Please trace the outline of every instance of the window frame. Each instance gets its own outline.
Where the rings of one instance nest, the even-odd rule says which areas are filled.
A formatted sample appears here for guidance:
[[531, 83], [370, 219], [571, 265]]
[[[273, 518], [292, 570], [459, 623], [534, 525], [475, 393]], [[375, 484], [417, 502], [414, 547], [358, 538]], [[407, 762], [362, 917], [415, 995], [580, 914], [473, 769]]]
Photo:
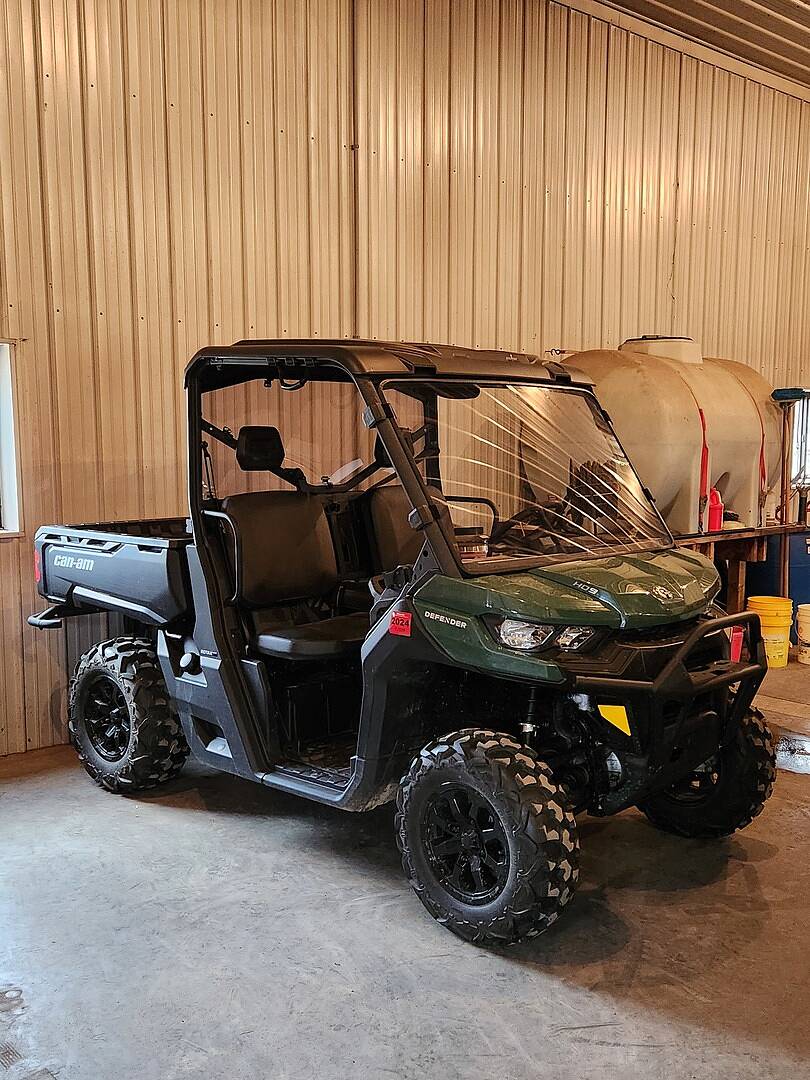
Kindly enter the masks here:
[[796, 404], [793, 410], [792, 425], [790, 476], [792, 494], [798, 489], [807, 487], [810, 483], [810, 393], [806, 393]]
[[[643, 483], [609, 419], [592, 388], [583, 386], [551, 383], [545, 380], [515, 377], [510, 374], [503, 378], [492, 376], [449, 375], [435, 376], [426, 375], [386, 376], [377, 381], [378, 391], [384, 402], [390, 406], [385, 394], [386, 389], [396, 389], [398, 385], [423, 382], [473, 383], [479, 386], [498, 386], [521, 385], [537, 387], [553, 392], [579, 394], [588, 399], [602, 417], [636, 478], [662, 528], [661, 539], [617, 547], [608, 552], [551, 553], [544, 555], [498, 556], [471, 562], [462, 560], [455, 542], [445, 534], [445, 539], [453, 559], [462, 577], [471, 579], [551, 567], [559, 564], [590, 561], [671, 550], [674, 546], [674, 539], [649, 490]], [[422, 475], [411, 451], [405, 444], [394, 409], [394, 422], [414, 471], [422, 480]], [[434, 516], [439, 517], [438, 508], [432, 496], [430, 487], [427, 488], [428, 497], [434, 508]]]
[[20, 537], [24, 535], [19, 449], [16, 366], [16, 353], [14, 343], [7, 340], [0, 340], [0, 539]]

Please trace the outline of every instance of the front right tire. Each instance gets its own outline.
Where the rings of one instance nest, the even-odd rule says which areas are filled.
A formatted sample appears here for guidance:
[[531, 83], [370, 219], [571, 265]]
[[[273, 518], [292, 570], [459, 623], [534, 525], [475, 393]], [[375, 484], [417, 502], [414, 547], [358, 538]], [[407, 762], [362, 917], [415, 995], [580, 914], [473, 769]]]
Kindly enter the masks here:
[[420, 900], [433, 917], [462, 939], [484, 945], [504, 945], [538, 935], [550, 927], [573, 897], [578, 878], [579, 844], [575, 817], [562, 788], [556, 783], [549, 767], [531, 750], [508, 735], [485, 730], [467, 729], [450, 734], [422, 750], [401, 783], [397, 801], [396, 828], [405, 874]]
[[746, 827], [759, 815], [772, 792], [776, 776], [776, 760], [773, 737], [761, 712], [751, 708], [744, 716], [733, 738], [692, 775], [641, 803], [640, 808], [652, 823], [661, 830], [685, 837], [722, 838]]

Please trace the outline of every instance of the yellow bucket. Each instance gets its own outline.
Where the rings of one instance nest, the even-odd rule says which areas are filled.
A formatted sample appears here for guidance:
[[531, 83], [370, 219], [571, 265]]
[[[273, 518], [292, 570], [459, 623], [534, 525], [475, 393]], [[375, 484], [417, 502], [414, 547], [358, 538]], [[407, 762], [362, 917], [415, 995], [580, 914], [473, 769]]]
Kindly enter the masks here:
[[799, 662], [806, 665], [810, 665], [810, 604], [800, 604], [797, 608], [797, 625], [798, 653], [797, 658]]
[[790, 598], [774, 596], [752, 596], [748, 598], [748, 609], [756, 611], [764, 615], [771, 613], [786, 614], [792, 617], [793, 609], [793, 602]]
[[760, 617], [763, 639], [767, 656], [769, 667], [778, 668], [787, 666], [790, 646], [790, 632], [793, 620], [793, 603], [790, 598], [762, 596], [748, 598], [748, 609], [756, 612]]

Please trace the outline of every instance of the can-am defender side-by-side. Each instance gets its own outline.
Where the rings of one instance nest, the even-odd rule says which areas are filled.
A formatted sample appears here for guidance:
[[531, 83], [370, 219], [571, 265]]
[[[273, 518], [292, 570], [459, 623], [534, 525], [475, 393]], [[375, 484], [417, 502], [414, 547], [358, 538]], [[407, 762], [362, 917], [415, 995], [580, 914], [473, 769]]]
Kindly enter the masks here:
[[187, 367], [189, 518], [39, 528], [35, 556], [39, 591], [52, 605], [28, 621], [45, 628], [86, 612], [117, 611], [137, 625], [135, 635], [101, 642], [82, 657], [70, 681], [70, 736], [88, 773], [108, 790], [129, 794], [174, 777], [190, 751], [209, 766], [345, 809], [362, 810], [396, 799], [396, 834], [408, 880], [429, 912], [464, 939], [508, 943], [547, 929], [571, 899], [578, 879], [577, 812], [608, 815], [636, 805], [660, 828], [685, 836], [722, 837], [750, 823], [771, 793], [775, 772], [771, 734], [751, 702], [767, 668], [758, 619], [752, 614], [725, 615], [713, 604], [720, 582], [711, 562], [677, 547], [624, 453], [589, 384], [567, 370], [526, 357], [443, 347], [362, 342], [262, 341], [200, 351]]

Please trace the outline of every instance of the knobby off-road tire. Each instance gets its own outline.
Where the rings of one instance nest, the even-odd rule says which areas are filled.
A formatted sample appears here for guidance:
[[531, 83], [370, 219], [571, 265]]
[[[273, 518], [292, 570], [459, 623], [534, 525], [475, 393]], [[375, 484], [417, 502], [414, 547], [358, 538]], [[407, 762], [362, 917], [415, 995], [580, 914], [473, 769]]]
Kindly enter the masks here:
[[722, 838], [746, 827], [759, 815], [772, 792], [776, 776], [776, 759], [772, 735], [761, 713], [751, 708], [743, 718], [734, 738], [722, 748], [702, 775], [707, 778], [705, 790], [701, 793], [698, 779], [694, 783], [695, 791], [690, 792], [688, 780], [641, 803], [640, 808], [654, 825], [665, 831], [687, 837]]
[[550, 769], [531, 750], [508, 735], [480, 729], [466, 729], [448, 735], [422, 750], [401, 782], [397, 800], [396, 834], [406, 876], [424, 906], [438, 921], [463, 939], [483, 945], [504, 945], [538, 935], [550, 927], [573, 896], [578, 878], [579, 845], [576, 822], [563, 790], [555, 783]]
[[100, 643], [83, 655], [71, 680], [68, 706], [70, 738], [86, 771], [99, 785], [112, 792], [127, 794], [153, 787], [175, 777], [182, 768], [189, 750], [178, 719], [171, 710], [164, 680], [152, 644], [146, 639], [123, 637]]

